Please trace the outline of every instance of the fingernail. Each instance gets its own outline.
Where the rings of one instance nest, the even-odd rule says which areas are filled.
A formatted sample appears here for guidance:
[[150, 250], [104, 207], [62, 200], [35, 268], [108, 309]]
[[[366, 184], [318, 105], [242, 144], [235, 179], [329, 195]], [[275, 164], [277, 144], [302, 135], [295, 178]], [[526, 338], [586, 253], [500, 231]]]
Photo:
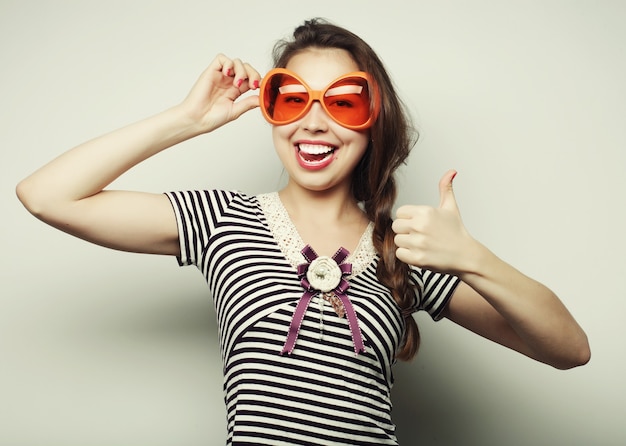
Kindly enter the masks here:
[[226, 74], [226, 76], [230, 76], [231, 74], [231, 69], [227, 69]]
[[256, 79], [253, 83], [253, 88], [255, 89], [259, 88], [259, 81], [257, 80]]
[[243, 79], [239, 79], [236, 84], [238, 88], [242, 85], [243, 81]]
[[456, 176], [458, 172], [455, 172], [452, 176], [450, 180], [450, 182], [452, 182]]

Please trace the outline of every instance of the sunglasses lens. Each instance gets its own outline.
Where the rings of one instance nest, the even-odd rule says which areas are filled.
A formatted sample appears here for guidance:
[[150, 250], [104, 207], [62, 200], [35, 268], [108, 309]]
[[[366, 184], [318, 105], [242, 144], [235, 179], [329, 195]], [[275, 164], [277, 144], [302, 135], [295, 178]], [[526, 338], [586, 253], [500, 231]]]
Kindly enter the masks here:
[[370, 117], [370, 94], [367, 80], [361, 77], [356, 76], [343, 79], [333, 84], [325, 91], [323, 100], [326, 108], [335, 120], [342, 124], [350, 126], [359, 126], [365, 124]]
[[[260, 104], [267, 119], [274, 125], [280, 125], [292, 122], [301, 118], [308, 110], [312, 100], [321, 100], [326, 111], [335, 121], [344, 126], [351, 128], [364, 128], [371, 125], [372, 112], [371, 107], [370, 86], [368, 81], [365, 77], [358, 75], [343, 78], [333, 83], [322, 92], [313, 92], [297, 78], [283, 71], [272, 73], [264, 82]], [[312, 99], [311, 95], [315, 95]]]
[[278, 73], [273, 75], [266, 83], [263, 93], [263, 106], [268, 116], [277, 123], [288, 122], [293, 120], [299, 116], [307, 107], [309, 100], [309, 95], [306, 87], [299, 82], [296, 78], [284, 73]]

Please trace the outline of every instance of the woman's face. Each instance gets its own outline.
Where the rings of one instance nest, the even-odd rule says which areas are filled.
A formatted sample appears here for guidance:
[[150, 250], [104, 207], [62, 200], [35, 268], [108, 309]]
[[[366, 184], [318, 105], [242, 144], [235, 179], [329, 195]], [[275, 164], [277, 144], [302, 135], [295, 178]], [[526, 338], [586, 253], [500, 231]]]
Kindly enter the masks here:
[[[333, 189], [345, 188], [349, 189], [352, 173], [365, 152], [369, 141], [369, 131], [353, 131], [342, 126], [329, 117], [318, 102], [314, 102], [308, 113], [298, 121], [288, 124], [273, 127], [273, 138], [276, 151], [289, 175], [289, 187], [299, 187], [314, 191], [329, 191]], [[314, 90], [321, 90], [338, 77], [344, 74], [360, 70], [347, 51], [339, 49], [309, 49], [292, 57], [286, 67], [298, 75]]]

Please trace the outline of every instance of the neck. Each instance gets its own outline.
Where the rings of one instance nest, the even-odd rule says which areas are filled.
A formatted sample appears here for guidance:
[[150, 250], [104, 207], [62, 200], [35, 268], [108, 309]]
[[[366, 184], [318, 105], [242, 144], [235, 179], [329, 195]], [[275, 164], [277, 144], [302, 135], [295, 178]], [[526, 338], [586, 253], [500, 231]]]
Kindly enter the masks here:
[[321, 219], [327, 222], [337, 222], [354, 221], [355, 218], [363, 220], [364, 216], [349, 188], [342, 188], [320, 191], [316, 191], [302, 188], [292, 184], [288, 184], [279, 194], [281, 201], [292, 217], [298, 219], [316, 217], [316, 219]]

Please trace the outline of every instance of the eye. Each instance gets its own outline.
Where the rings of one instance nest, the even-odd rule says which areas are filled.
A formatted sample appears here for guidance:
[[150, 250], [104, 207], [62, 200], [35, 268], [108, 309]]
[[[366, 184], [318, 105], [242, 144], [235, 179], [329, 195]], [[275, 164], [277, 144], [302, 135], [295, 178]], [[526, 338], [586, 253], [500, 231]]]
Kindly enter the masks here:
[[305, 87], [300, 84], [288, 84], [278, 87], [278, 96], [277, 100], [283, 104], [287, 106], [293, 106], [300, 105], [308, 101], [308, 94]]
[[346, 108], [350, 108], [354, 107], [354, 103], [351, 101], [339, 98], [329, 103], [328, 105], [332, 107]]
[[329, 107], [347, 109], [358, 106], [361, 101], [362, 103], [362, 97], [363, 87], [360, 85], [347, 84], [345, 85], [338, 85], [328, 89], [325, 94], [325, 102]]
[[302, 95], [283, 95], [282, 100], [285, 103], [289, 103], [298, 104], [306, 102]]

